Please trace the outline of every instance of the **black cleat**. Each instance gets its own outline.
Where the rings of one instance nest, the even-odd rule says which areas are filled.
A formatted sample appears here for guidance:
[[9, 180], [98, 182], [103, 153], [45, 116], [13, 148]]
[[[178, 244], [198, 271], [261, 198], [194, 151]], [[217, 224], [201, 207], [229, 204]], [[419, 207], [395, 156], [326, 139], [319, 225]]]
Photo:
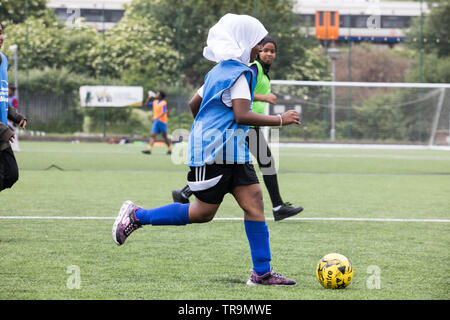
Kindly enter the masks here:
[[185, 204], [189, 203], [189, 199], [184, 196], [183, 195], [182, 190], [184, 189], [176, 189], [172, 191], [172, 197], [174, 202], [176, 203], [180, 203]]
[[299, 206], [300, 207], [293, 207], [291, 203], [287, 202], [286, 202], [282, 204], [278, 210], [273, 210], [274, 219], [275, 221], [279, 221], [288, 218], [297, 214], [303, 211], [303, 207]]
[[143, 150], [142, 153], [147, 154], [151, 154], [151, 151], [147, 150]]

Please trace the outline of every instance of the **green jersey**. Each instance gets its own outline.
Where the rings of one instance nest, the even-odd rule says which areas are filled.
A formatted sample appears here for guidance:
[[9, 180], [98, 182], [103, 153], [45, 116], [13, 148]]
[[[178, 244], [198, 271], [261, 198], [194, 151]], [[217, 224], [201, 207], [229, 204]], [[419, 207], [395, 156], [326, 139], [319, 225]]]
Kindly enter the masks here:
[[[270, 93], [271, 91], [270, 79], [268, 77], [264, 72], [262, 66], [259, 61], [255, 61], [249, 65], [251, 66], [255, 64], [258, 70], [257, 79], [257, 83], [254, 92], [254, 94], [259, 94], [266, 95]], [[267, 102], [261, 101], [257, 101], [253, 101], [252, 111], [261, 114], [265, 114], [265, 109], [267, 105]]]

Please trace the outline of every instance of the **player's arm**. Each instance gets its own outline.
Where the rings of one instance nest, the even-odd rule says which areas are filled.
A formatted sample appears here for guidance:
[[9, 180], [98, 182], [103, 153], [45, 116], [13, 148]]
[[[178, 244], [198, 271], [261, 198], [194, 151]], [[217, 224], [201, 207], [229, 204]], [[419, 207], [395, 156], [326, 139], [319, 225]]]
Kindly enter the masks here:
[[151, 97], [149, 95], [145, 101], [145, 106], [148, 106], [150, 102], [150, 101], [154, 99], [154, 97]]
[[276, 104], [277, 98], [273, 93], [270, 93], [265, 95], [261, 94], [254, 94], [254, 101], [260, 101], [267, 102], [271, 104]]
[[198, 91], [191, 100], [190, 99], [189, 105], [194, 118], [196, 118], [202, 102], [202, 98], [199, 94]]
[[275, 115], [277, 116], [263, 115], [251, 111], [251, 103], [250, 88], [245, 78], [242, 74], [230, 89], [231, 99], [235, 120], [238, 124], [258, 126], [277, 126], [295, 123], [300, 124], [299, 120], [299, 116], [297, 112], [293, 110], [288, 111], [281, 116]]
[[12, 143], [14, 140], [14, 131], [8, 126], [3, 123], [0, 122], [0, 151], [3, 150], [9, 146], [9, 143]]
[[279, 115], [271, 116], [273, 115], [264, 115], [253, 112], [250, 109], [250, 100], [244, 99], [233, 99], [232, 103], [235, 120], [238, 124], [246, 125], [261, 126], [276, 126], [292, 124], [293, 123], [300, 124], [299, 117], [298, 113], [294, 110], [290, 110], [281, 115], [281, 120]]
[[10, 107], [8, 109], [8, 119], [10, 120], [15, 124], [23, 128], [26, 126], [27, 122], [26, 118], [21, 114], [17, 112], [16, 108]]
[[[265, 94], [258, 94], [254, 93], [254, 101], [258, 101], [267, 102], [271, 104], [276, 104], [277, 97], [273, 93]], [[257, 66], [254, 64], [253, 63], [250, 67], [252, 70], [255, 76], [256, 79], [257, 77], [259, 72]]]

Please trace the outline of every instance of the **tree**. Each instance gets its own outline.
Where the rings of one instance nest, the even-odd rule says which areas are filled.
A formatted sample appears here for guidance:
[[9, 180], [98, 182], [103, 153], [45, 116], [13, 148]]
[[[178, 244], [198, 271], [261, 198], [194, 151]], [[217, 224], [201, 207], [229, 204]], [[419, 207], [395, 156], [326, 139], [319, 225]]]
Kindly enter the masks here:
[[[449, 30], [450, 20], [450, 2], [441, 0], [435, 1], [429, 1], [429, 6], [431, 9], [431, 13], [423, 18], [423, 29], [422, 36], [424, 40], [422, 44], [425, 52], [428, 53], [435, 52], [440, 57], [450, 56], [450, 34]], [[408, 34], [408, 39], [409, 37], [411, 47], [417, 50], [421, 47], [420, 36], [420, 18], [416, 18]]]
[[[0, 11], [1, 23], [6, 26], [12, 23], [20, 23], [25, 21], [27, 14], [27, 6], [25, 5], [25, 1], [9, 0], [2, 0], [0, 3]], [[51, 10], [47, 9], [46, 4], [47, 0], [28, 0], [28, 16], [36, 17], [38, 18], [53, 13]]]
[[[415, 20], [408, 34], [409, 45], [413, 50], [418, 51], [422, 48], [424, 53], [422, 78], [424, 82], [448, 83], [450, 78], [450, 70], [448, 67], [450, 64], [450, 34], [449, 30], [450, 20], [450, 2], [446, 0], [439, 0], [435, 1], [429, 1], [429, 5], [432, 9], [430, 15], [425, 17], [423, 24], [423, 34], [422, 32], [423, 42], [420, 38], [420, 19], [418, 18]], [[420, 63], [417, 63], [410, 71], [407, 77], [407, 81], [418, 81], [420, 72]]]
[[122, 79], [127, 85], [141, 85], [147, 88], [155, 90], [162, 86], [168, 85], [174, 82], [177, 76], [177, 54], [171, 45], [172, 31], [168, 27], [159, 25], [149, 17], [144, 16], [139, 12], [127, 10], [124, 17], [110, 30], [104, 36], [104, 43], [101, 39], [95, 49], [95, 58], [93, 62], [93, 66], [97, 77], [107, 76]]
[[[148, 21], [155, 21], [158, 25], [166, 27], [173, 32], [166, 35], [170, 38], [170, 44], [174, 50], [180, 50], [183, 60], [181, 70], [189, 84], [196, 86], [201, 84], [206, 73], [214, 64], [203, 57], [202, 53], [205, 46], [209, 29], [226, 13], [231, 13], [253, 15], [254, 10], [253, 1], [227, 0], [135, 0], [128, 6], [127, 11], [138, 14]], [[271, 35], [276, 39], [278, 46], [278, 56], [274, 64], [272, 78], [285, 78], [287, 74], [291, 73], [293, 64], [300, 69], [305, 58], [306, 50], [318, 46], [317, 40], [307, 39], [302, 35], [296, 22], [297, 17], [292, 10], [292, 3], [288, 0], [258, 0], [257, 17], [265, 26]]]
[[[96, 54], [95, 49], [99, 42], [99, 36], [96, 30], [91, 27], [82, 25], [76, 28], [69, 28], [59, 21], [56, 16], [49, 15], [42, 17], [31, 17], [25, 22], [14, 24], [10, 24], [5, 30], [5, 36], [6, 48], [13, 44], [18, 45], [18, 53], [22, 60], [18, 68], [23, 69], [26, 67], [24, 61], [27, 57], [28, 63], [28, 68], [33, 69], [33, 68], [42, 69], [48, 67], [52, 68], [54, 67], [58, 68], [65, 67], [72, 72], [94, 75], [93, 62]], [[9, 50], [7, 49], [5, 54], [9, 55]]]
[[[28, 58], [28, 68], [34, 68], [53, 67], [61, 64], [64, 57], [61, 51], [62, 44], [64, 40], [62, 25], [57, 20], [46, 17], [31, 17], [25, 22], [14, 24], [10, 24], [5, 30], [5, 49], [14, 44], [18, 45], [18, 53], [22, 60], [19, 66], [21, 69], [25, 68], [25, 58]], [[8, 56], [8, 49], [6, 52]]]

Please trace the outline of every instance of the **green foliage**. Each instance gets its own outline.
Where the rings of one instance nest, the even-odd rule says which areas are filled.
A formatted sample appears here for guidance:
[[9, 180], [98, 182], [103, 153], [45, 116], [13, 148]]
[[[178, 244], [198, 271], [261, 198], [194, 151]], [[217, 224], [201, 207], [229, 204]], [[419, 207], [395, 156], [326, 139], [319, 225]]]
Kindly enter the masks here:
[[[180, 49], [183, 58], [181, 71], [188, 83], [198, 87], [203, 81], [204, 76], [214, 64], [204, 58], [202, 54], [206, 41], [209, 29], [225, 14], [229, 12], [239, 14], [254, 15], [253, 2], [236, 0], [229, 1], [217, 0], [213, 1], [201, 0], [153, 0], [149, 1], [141, 0], [135, 0], [128, 6], [127, 11], [132, 15], [139, 15], [147, 21], [155, 21], [160, 25], [174, 31], [174, 32], [166, 34], [174, 51]], [[295, 23], [296, 17], [292, 10], [292, 2], [287, 0], [262, 0], [258, 2], [256, 16], [265, 26], [271, 35], [276, 39], [278, 47], [277, 58], [274, 63], [272, 74], [272, 78], [286, 78], [286, 75], [292, 73], [292, 68], [301, 69], [303, 74], [307, 72], [310, 80], [318, 80], [315, 68], [312, 72], [303, 67], [307, 61], [314, 60], [313, 64], [323, 70], [322, 63], [315, 57], [311, 57], [309, 52], [318, 46], [318, 41], [311, 39], [306, 39], [301, 33]], [[183, 26], [177, 35], [178, 25]]]
[[[27, 86], [30, 93], [35, 93], [55, 95], [69, 94], [78, 95], [80, 86], [85, 85], [101, 85], [100, 79], [99, 79], [83, 74], [72, 73], [69, 68], [63, 67], [59, 68], [55, 67], [45, 67], [42, 69], [31, 69], [28, 73], [28, 83], [25, 71], [20, 70], [18, 74], [19, 86], [22, 90], [23, 93]], [[105, 80], [105, 84], [110, 85], [119, 85], [120, 81], [116, 79], [106, 78]], [[13, 80], [13, 73], [11, 68], [9, 71], [9, 78]]]
[[[18, 77], [19, 83], [21, 103], [25, 103], [27, 98], [38, 101], [45, 112], [52, 121], [41, 122], [31, 117], [29, 127], [30, 130], [37, 130], [60, 133], [81, 131], [83, 126], [84, 118], [85, 114], [90, 115], [88, 111], [79, 107], [79, 88], [83, 85], [101, 85], [100, 80], [83, 74], [72, 73], [68, 68], [45, 67], [44, 69], [30, 69], [28, 75], [28, 83], [25, 71], [19, 71]], [[61, 97], [69, 108], [62, 113], [55, 112], [54, 108], [58, 109], [52, 97]], [[114, 79], [106, 78], [104, 83], [110, 85], [119, 85], [121, 81]], [[11, 68], [9, 71], [9, 78], [13, 80], [13, 73]], [[32, 113], [34, 111], [28, 110]]]
[[410, 46], [418, 50], [422, 46], [426, 53], [435, 53], [440, 57], [442, 57], [450, 55], [450, 35], [449, 31], [450, 19], [450, 1], [429, 1], [428, 7], [431, 8], [431, 13], [423, 18], [423, 28], [422, 30], [423, 42], [420, 41], [420, 24], [421, 22], [420, 17], [416, 18], [408, 34]]
[[[450, 2], [446, 0], [441, 1], [429, 1], [429, 7], [431, 7], [431, 12], [429, 16], [424, 17], [422, 37], [423, 41], [420, 40], [420, 18], [415, 19], [414, 23], [411, 28], [408, 34], [409, 42], [409, 47], [415, 50], [419, 56], [418, 51], [423, 49], [424, 55], [422, 82], [445, 83], [450, 83], [450, 35], [449, 31], [450, 19]], [[407, 81], [417, 82], [420, 78], [420, 63], [418, 62], [410, 71], [407, 77]]]
[[97, 77], [108, 76], [122, 79], [126, 84], [133, 85], [141, 85], [147, 88], [152, 88], [175, 81], [177, 74], [176, 70], [177, 58], [177, 54], [170, 46], [170, 38], [171, 30], [164, 26], [160, 26], [149, 17], [131, 11], [127, 11], [123, 19], [105, 34], [104, 47], [102, 41], [96, 48], [96, 57], [93, 64]]
[[[75, 27], [68, 27], [52, 16], [42, 17], [30, 17], [26, 23], [20, 23], [5, 29], [6, 40], [5, 47], [15, 44], [19, 47], [19, 56], [27, 57], [28, 67], [42, 69], [47, 67], [66, 68], [73, 73], [81, 73], [100, 78], [107, 77], [121, 79], [127, 84], [138, 84], [153, 88], [158, 85], [172, 83], [176, 78], [177, 53], [170, 47], [170, 39], [165, 36], [171, 32], [167, 27], [158, 27], [155, 22], [141, 16], [126, 14], [124, 18], [111, 30], [104, 35], [99, 34], [94, 28], [82, 24]], [[19, 68], [24, 70], [27, 63], [20, 63]], [[10, 54], [7, 49], [6, 54]]]
[[[361, 106], [356, 107], [353, 113], [354, 120], [352, 123], [352, 137], [359, 139], [370, 140], [375, 141], [379, 140], [383, 141], [390, 140], [396, 140], [403, 141], [410, 140], [406, 137], [405, 126], [399, 124], [404, 121], [404, 114], [400, 108], [392, 107], [393, 100], [397, 101], [395, 93], [390, 95], [385, 93], [383, 93], [363, 102]], [[340, 130], [340, 132], [345, 132], [345, 130]]]
[[81, 25], [76, 28], [65, 28], [61, 31], [64, 38], [61, 47], [61, 52], [64, 58], [59, 67], [64, 67], [70, 69], [70, 71], [79, 74], [85, 74], [92, 77], [96, 76], [96, 71], [94, 63], [95, 60], [98, 56], [98, 47], [101, 42], [101, 35], [93, 28], [86, 25]]
[[[27, 12], [25, 1], [11, 0], [2, 0], [0, 3], [0, 23], [5, 26], [7, 26], [10, 24], [20, 23], [26, 20]], [[46, 4], [47, 0], [28, 0], [28, 16], [33, 17], [42, 17], [49, 14], [53, 14], [52, 10], [46, 8]]]
[[[52, 133], [69, 133], [78, 132], [82, 131], [83, 126], [84, 116], [83, 110], [79, 108], [69, 108], [62, 116], [56, 117], [50, 121], [36, 121], [31, 118], [27, 126], [28, 130], [40, 131]], [[46, 107], [51, 108], [51, 105]]]
[[[423, 65], [423, 82], [428, 83], [450, 83], [450, 55], [444, 57], [440, 57], [434, 52], [425, 55]], [[406, 81], [411, 82], [417, 82], [420, 72], [419, 65], [415, 65], [414, 67], [410, 69], [406, 78]]]
[[[63, 63], [64, 55], [62, 55], [61, 49], [64, 38], [61, 24], [55, 19], [48, 19], [41, 17], [31, 17], [25, 22], [16, 24], [5, 29], [5, 49], [14, 44], [18, 45], [18, 55], [22, 57], [25, 61], [22, 60], [19, 67], [23, 70], [28, 62], [28, 68], [38, 68], [59, 66]], [[6, 54], [10, 53], [6, 50]]]
[[[76, 73], [85, 73], [89, 75], [94, 75], [93, 62], [96, 52], [94, 48], [99, 44], [99, 36], [95, 29], [87, 26], [81, 26], [75, 29], [68, 28], [54, 17], [50, 16], [44, 17], [30, 17], [26, 22], [13, 25], [5, 29], [5, 47], [7, 48], [13, 44], [18, 45], [18, 55], [23, 59], [19, 65], [19, 69], [25, 69], [28, 62], [28, 68], [32, 69], [35, 68], [40, 69], [49, 68], [64, 68]], [[10, 56], [10, 52], [6, 49], [6, 54]]]
[[[291, 64], [289, 66], [289, 70], [287, 70], [285, 74], [280, 74], [275, 78], [279, 79], [296, 80], [311, 81], [326, 80], [330, 80], [328, 75], [324, 75], [324, 59], [321, 54], [322, 47], [316, 46], [314, 47], [310, 47], [302, 50], [302, 54], [293, 56]], [[277, 63], [278, 62], [274, 62], [273, 69], [276, 77]]]

